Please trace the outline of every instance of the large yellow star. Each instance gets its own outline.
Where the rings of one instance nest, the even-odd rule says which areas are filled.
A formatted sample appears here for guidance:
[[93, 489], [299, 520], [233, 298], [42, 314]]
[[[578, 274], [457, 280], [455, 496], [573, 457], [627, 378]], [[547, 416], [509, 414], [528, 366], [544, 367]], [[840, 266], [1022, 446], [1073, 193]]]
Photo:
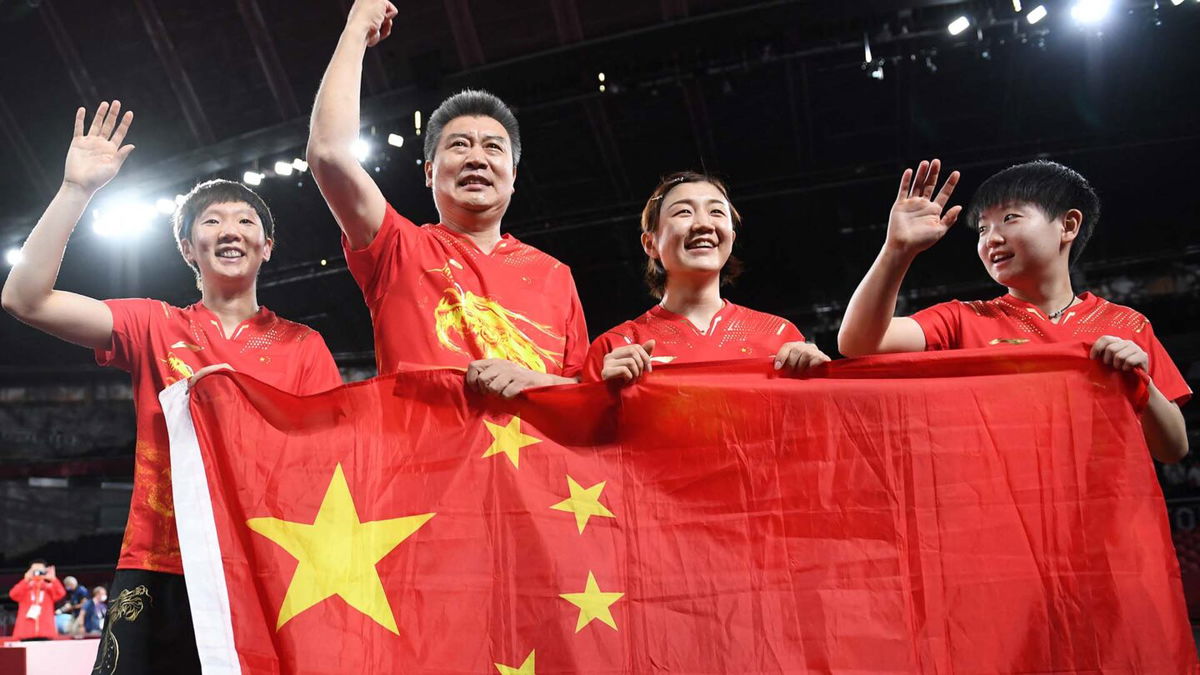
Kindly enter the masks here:
[[521, 666], [516, 668], [498, 663], [493, 663], [500, 675], [536, 675], [534, 666], [535, 658], [535, 652], [531, 651]]
[[567, 478], [570, 494], [569, 498], [551, 506], [552, 509], [574, 513], [579, 533], [582, 534], [590, 517], [595, 516], [615, 518], [614, 514], [607, 508], [599, 502], [600, 494], [607, 481], [600, 482], [586, 489], [581, 487], [569, 474]]
[[591, 571], [589, 571], [584, 591], [580, 593], [570, 593], [560, 594], [561, 597], [578, 607], [580, 611], [575, 632], [577, 633], [592, 621], [597, 619], [616, 630], [618, 630], [609, 607], [624, 595], [624, 593], [601, 591]]
[[484, 458], [503, 453], [512, 463], [515, 467], [519, 467], [519, 450], [524, 447], [541, 442], [541, 439], [522, 433], [520, 429], [521, 421], [519, 417], [514, 415], [507, 424], [503, 426], [484, 420], [486, 426], [494, 440], [482, 456]]
[[277, 630], [294, 617], [325, 599], [335, 595], [392, 632], [398, 634], [396, 623], [375, 564], [433, 517], [433, 513], [363, 523], [359, 519], [342, 468], [339, 462], [312, 525], [268, 517], [248, 519], [247, 526], [253, 531], [271, 540], [292, 555], [299, 563], [290, 582], [277, 619]]

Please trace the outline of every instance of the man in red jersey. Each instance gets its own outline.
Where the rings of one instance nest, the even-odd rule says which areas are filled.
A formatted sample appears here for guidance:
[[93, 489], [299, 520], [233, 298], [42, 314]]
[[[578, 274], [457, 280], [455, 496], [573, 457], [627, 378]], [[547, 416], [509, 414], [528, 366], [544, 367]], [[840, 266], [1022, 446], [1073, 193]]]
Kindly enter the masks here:
[[979, 234], [977, 252], [987, 272], [1009, 292], [991, 301], [947, 302], [920, 311], [910, 317], [893, 317], [899, 286], [915, 256], [938, 241], [959, 216], [960, 206], [944, 211], [959, 176], [954, 171], [934, 197], [941, 163], [936, 159], [905, 171], [891, 212], [885, 246], [852, 297], [839, 332], [839, 349], [847, 356], [892, 352], [991, 347], [1012, 348], [1020, 345], [1078, 341], [1092, 342], [1091, 356], [1117, 369], [1144, 369], [1151, 378], [1149, 403], [1142, 415], [1144, 436], [1155, 460], [1176, 462], [1188, 453], [1186, 426], [1180, 409], [1192, 392], [1142, 314], [1088, 293], [1076, 294], [1070, 282], [1070, 264], [1078, 259], [1099, 218], [1099, 199], [1083, 175], [1051, 161], [1034, 161], [1010, 167], [988, 178], [975, 194], [966, 220]]
[[483, 91], [465, 91], [448, 98], [429, 118], [424, 140], [426, 186], [431, 188], [441, 222], [418, 227], [395, 211], [351, 151], [360, 129], [359, 100], [363, 53], [389, 35], [397, 8], [385, 0], [358, 0], [353, 6], [315, 101], [307, 158], [314, 177], [342, 231], [347, 262], [372, 314], [378, 371], [383, 375], [407, 367], [449, 366], [466, 368], [466, 382], [477, 390], [510, 397], [529, 387], [575, 382], [588, 346], [584, 317], [570, 270], [554, 258], [499, 231], [511, 199], [522, 147], [517, 122], [510, 109], [496, 97]]
[[134, 490], [103, 639], [96, 661], [96, 673], [200, 672], [174, 518], [167, 429], [157, 394], [177, 380], [197, 377], [214, 368], [231, 367], [287, 391], [304, 394], [340, 386], [341, 378], [321, 335], [306, 327], [280, 318], [257, 302], [256, 285], [260, 265], [270, 258], [274, 225], [269, 211], [257, 194], [237, 183], [216, 180], [200, 184], [189, 193], [175, 214], [174, 230], [180, 252], [197, 275], [202, 300], [184, 309], [146, 298], [102, 301], [54, 288], [67, 240], [94, 193], [114, 177], [134, 146], [122, 144], [133, 118], [129, 111], [121, 118], [119, 102], [101, 104], [88, 131], [84, 131], [85, 110], [77, 110], [74, 135], [66, 160], [63, 184], [24, 244], [21, 261], [11, 271], [3, 290], [3, 307], [19, 319], [54, 336], [95, 350], [97, 362], [131, 372], [137, 421]]
[[742, 221], [723, 182], [714, 177], [686, 170], [664, 177], [648, 199], [641, 216], [641, 243], [647, 255], [645, 280], [658, 304], [640, 316], [605, 332], [590, 346], [583, 373], [588, 381], [609, 380], [632, 382], [651, 370], [653, 363], [676, 363], [744, 359], [772, 359], [775, 369], [795, 373], [830, 360], [814, 345], [807, 343], [798, 329], [788, 320], [731, 303], [722, 297], [720, 289], [739, 274], [741, 262], [732, 256], [732, 247]]

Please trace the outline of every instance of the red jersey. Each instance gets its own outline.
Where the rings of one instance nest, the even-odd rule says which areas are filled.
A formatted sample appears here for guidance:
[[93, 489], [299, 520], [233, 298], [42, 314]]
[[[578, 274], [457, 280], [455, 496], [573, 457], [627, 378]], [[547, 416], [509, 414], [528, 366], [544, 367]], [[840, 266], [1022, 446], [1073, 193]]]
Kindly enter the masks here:
[[361, 289], [372, 318], [378, 373], [392, 373], [408, 365], [465, 367], [473, 360], [488, 358], [506, 359], [537, 372], [573, 377], [579, 374], [588, 344], [584, 316], [570, 269], [554, 258], [505, 234], [491, 253], [483, 253], [471, 240], [439, 224], [417, 227], [388, 205], [379, 231], [369, 246], [353, 251], [344, 237], [342, 241], [349, 269]]
[[320, 334], [303, 325], [281, 319], [264, 307], [237, 327], [231, 338], [226, 338], [218, 317], [200, 303], [181, 309], [160, 301], [145, 299], [105, 300], [113, 315], [112, 347], [95, 351], [98, 364], [115, 366], [131, 373], [137, 432], [133, 496], [117, 569], [139, 569], [178, 574], [183, 572], [173, 510], [168, 434], [158, 395], [163, 389], [208, 365], [223, 363], [282, 390], [298, 394], [318, 393], [343, 384], [331, 355]]
[[1137, 311], [1085, 292], [1079, 296], [1080, 302], [1067, 310], [1057, 324], [1050, 321], [1039, 308], [1008, 294], [989, 301], [952, 301], [935, 305], [917, 312], [912, 317], [923, 328], [927, 350], [974, 348], [1083, 341], [1089, 344], [1105, 334], [1133, 341], [1147, 353], [1149, 362], [1148, 374], [1166, 398], [1181, 405], [1191, 397], [1191, 390], [1168, 354], [1155, 335], [1148, 319]]
[[706, 330], [699, 330], [686, 318], [657, 305], [636, 319], [625, 322], [599, 336], [591, 345], [584, 365], [584, 380], [600, 381], [605, 356], [618, 347], [655, 340], [651, 363], [678, 363], [772, 357], [783, 344], [806, 339], [790, 321], [780, 317], [756, 311], [725, 301], [723, 308], [713, 317]]

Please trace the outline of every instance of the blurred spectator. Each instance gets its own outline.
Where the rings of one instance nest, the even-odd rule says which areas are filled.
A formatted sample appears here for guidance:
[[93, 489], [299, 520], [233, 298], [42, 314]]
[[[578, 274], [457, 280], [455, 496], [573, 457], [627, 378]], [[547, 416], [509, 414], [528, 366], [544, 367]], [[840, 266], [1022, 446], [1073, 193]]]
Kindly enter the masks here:
[[65, 615], [66, 619], [57, 618], [59, 634], [78, 635], [82, 632], [81, 610], [90, 593], [87, 588], [79, 584], [76, 578], [72, 576], [66, 576], [62, 581], [64, 587], [67, 592], [67, 596], [64, 603], [58, 610], [59, 618]]
[[97, 586], [93, 589], [91, 597], [84, 602], [79, 614], [81, 618], [83, 633], [89, 636], [95, 636], [101, 633], [107, 610], [107, 592], [104, 586]]
[[33, 560], [22, 579], [16, 583], [10, 591], [10, 597], [19, 604], [13, 634], [14, 638], [26, 640], [53, 639], [56, 634], [54, 619], [54, 604], [66, 595], [66, 590], [57, 578], [54, 566], [48, 566], [44, 560]]

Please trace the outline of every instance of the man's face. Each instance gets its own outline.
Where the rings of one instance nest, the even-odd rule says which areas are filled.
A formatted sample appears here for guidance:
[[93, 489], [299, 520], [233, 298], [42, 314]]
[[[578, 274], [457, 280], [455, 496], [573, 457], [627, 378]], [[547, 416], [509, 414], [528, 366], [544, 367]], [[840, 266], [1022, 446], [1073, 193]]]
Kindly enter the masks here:
[[1069, 245], [1078, 231], [1079, 211], [1069, 210], [1063, 217], [1052, 219], [1038, 206], [1030, 203], [1011, 203], [988, 208], [982, 212], [977, 225], [978, 237], [977, 252], [985, 268], [995, 281], [1007, 287], [1016, 286], [1045, 279], [1053, 274], [1057, 265], [1064, 263], [1069, 250]]
[[674, 187], [663, 196], [656, 232], [643, 234], [642, 241], [647, 255], [660, 260], [669, 277], [694, 274], [707, 275], [718, 274], [729, 259], [736, 234], [733, 228], [731, 207], [726, 198], [716, 186], [706, 182], [687, 182]]
[[432, 189], [435, 202], [440, 213], [474, 213], [499, 212], [500, 216], [507, 208], [514, 190], [515, 170], [510, 138], [502, 124], [493, 118], [484, 116], [463, 116], [451, 120], [443, 129], [432, 161], [425, 163], [426, 185]]
[[46, 575], [48, 571], [47, 566], [43, 563], [33, 563], [30, 568], [30, 572], [35, 576], [42, 576]]
[[190, 238], [181, 242], [185, 259], [196, 264], [200, 271], [202, 280], [207, 283], [219, 283], [237, 280], [249, 282], [255, 278], [263, 262], [270, 259], [272, 242], [267, 238], [260, 217], [250, 204], [243, 202], [231, 202], [210, 205], [193, 220]]
[[107, 590], [103, 587], [99, 587], [93, 592], [93, 597], [96, 602], [100, 602], [102, 603], [107, 601]]

